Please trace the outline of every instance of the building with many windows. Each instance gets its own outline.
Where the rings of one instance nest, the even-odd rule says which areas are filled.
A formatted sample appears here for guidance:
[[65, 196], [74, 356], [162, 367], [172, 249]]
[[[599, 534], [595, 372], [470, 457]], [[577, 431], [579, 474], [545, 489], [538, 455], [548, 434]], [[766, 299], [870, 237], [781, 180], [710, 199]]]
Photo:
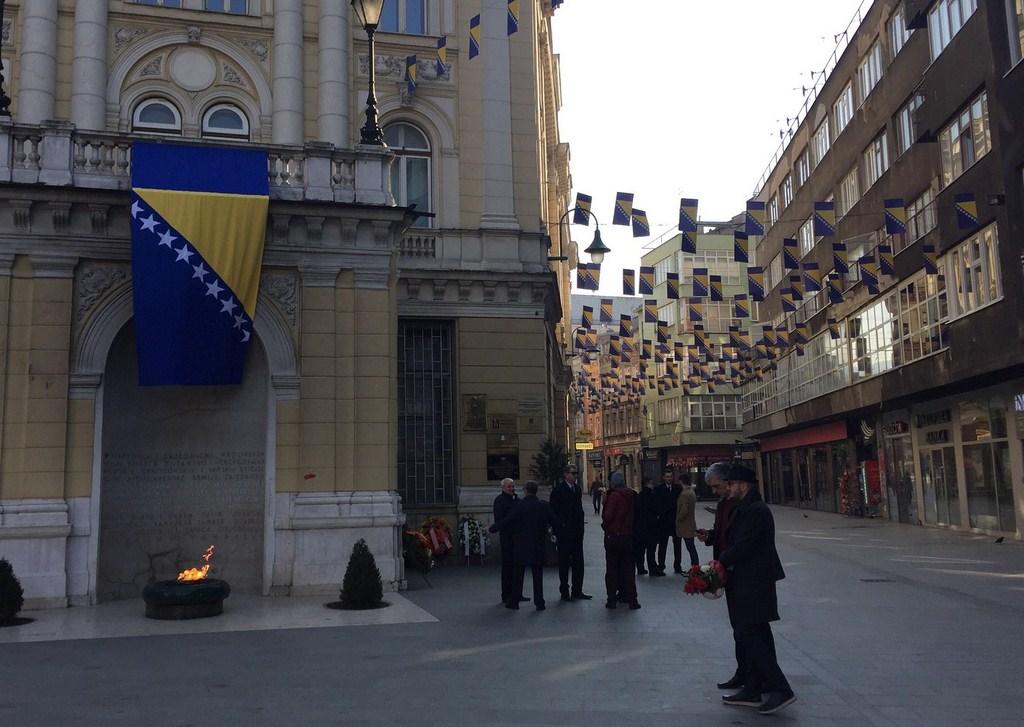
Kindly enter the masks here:
[[[545, 437], [567, 438], [564, 312], [576, 247], [567, 237], [558, 256], [549, 249], [569, 194], [568, 147], [558, 138], [559, 70], [551, 45], [551, 1], [521, 2], [519, 32], [507, 35], [505, 0], [386, 0], [373, 58], [349, 0], [15, 0], [5, 3], [1, 59], [13, 117], [0, 117], [0, 554], [12, 561], [32, 605], [62, 605], [135, 596], [145, 582], [191, 564], [211, 541], [218, 546], [214, 566], [237, 590], [281, 594], [336, 589], [354, 540], [367, 539], [387, 586], [403, 585], [402, 528], [429, 514], [452, 518], [473, 508], [475, 490], [490, 500], [501, 476], [518, 476]], [[257, 148], [267, 151], [270, 206], [253, 339], [242, 386], [211, 389], [142, 387], [136, 384], [128, 212], [133, 142]], [[370, 69], [375, 73], [385, 147], [360, 144]], [[483, 52], [469, 60], [467, 28], [480, 13]], [[436, 48], [447, 37], [447, 62], [439, 66]], [[417, 85], [406, 82], [409, 63], [417, 69]]]
[[[1024, 380], [1022, 254], [1024, 148], [1019, 123], [1024, 105], [1024, 67], [1021, 63], [1024, 13], [1017, 0], [878, 0], [864, 5], [758, 187], [758, 200], [781, 199], [778, 213], [756, 247], [756, 263], [766, 269], [767, 300], [761, 305], [761, 322], [775, 328], [807, 324], [811, 338], [801, 353], [786, 351], [743, 389], [744, 434], [758, 441], [762, 479], [768, 500], [823, 510], [886, 516], [894, 520], [994, 533], [1024, 534]], [[798, 264], [814, 263], [841, 293], [842, 301], [830, 299], [827, 288], [792, 298], [783, 251], [785, 238], [795, 238]], [[815, 202], [835, 201], [835, 235], [818, 237], [812, 219]], [[884, 206], [890, 199], [903, 199], [907, 210], [906, 232], [886, 234]], [[977, 209], [973, 220], [955, 210], [957, 195], [973, 195]], [[844, 244], [850, 272], [839, 271], [835, 243]], [[883, 265], [877, 295], [868, 286], [878, 264]]]

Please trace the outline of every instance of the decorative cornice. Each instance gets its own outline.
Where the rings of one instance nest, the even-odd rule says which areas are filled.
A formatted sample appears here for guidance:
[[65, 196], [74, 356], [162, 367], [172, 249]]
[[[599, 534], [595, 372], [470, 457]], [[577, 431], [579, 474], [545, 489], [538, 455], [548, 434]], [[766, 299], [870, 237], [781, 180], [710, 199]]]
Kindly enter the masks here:
[[388, 289], [390, 285], [390, 271], [386, 269], [377, 269], [357, 268], [354, 272], [355, 287], [358, 289]]
[[343, 266], [328, 264], [324, 265], [308, 262], [299, 265], [299, 271], [301, 278], [301, 283], [303, 287], [326, 287], [333, 288], [336, 286], [337, 278]]
[[77, 255], [39, 251], [30, 254], [34, 277], [45, 278], [72, 278], [79, 259]]

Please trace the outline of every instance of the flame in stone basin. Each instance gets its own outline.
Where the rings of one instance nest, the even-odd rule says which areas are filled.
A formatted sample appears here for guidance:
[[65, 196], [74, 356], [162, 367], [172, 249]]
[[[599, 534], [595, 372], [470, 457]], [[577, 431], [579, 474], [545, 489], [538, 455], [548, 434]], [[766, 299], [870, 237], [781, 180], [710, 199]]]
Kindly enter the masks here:
[[179, 573], [177, 577], [177, 581], [195, 581], [205, 579], [210, 569], [210, 561], [215, 550], [214, 544], [209, 546], [201, 557], [203, 564], [201, 568], [189, 568]]

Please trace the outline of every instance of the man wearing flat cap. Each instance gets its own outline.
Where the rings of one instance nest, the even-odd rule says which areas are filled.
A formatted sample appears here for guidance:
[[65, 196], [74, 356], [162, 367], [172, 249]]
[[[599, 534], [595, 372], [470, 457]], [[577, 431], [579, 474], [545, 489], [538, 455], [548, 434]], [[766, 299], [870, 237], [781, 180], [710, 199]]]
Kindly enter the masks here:
[[785, 575], [776, 549], [774, 521], [770, 510], [761, 498], [755, 473], [744, 465], [732, 465], [727, 475], [736, 505], [727, 534], [727, 544], [719, 559], [728, 572], [725, 588], [729, 615], [737, 645], [743, 652], [747, 672], [742, 691], [722, 698], [726, 704], [756, 707], [761, 714], [772, 714], [791, 704], [796, 698], [778, 663], [770, 622], [779, 620], [776, 585]]

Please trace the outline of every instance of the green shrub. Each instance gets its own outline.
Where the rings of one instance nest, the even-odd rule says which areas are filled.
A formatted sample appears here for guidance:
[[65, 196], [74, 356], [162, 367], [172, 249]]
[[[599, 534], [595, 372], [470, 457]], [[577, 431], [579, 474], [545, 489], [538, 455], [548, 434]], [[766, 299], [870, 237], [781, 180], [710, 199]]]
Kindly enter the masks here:
[[24, 604], [23, 590], [10, 562], [5, 559], [0, 558], [0, 627], [12, 623]]
[[340, 597], [341, 607], [348, 609], [365, 609], [378, 607], [382, 604], [383, 595], [381, 577], [373, 556], [364, 540], [360, 539], [354, 545], [343, 581]]

